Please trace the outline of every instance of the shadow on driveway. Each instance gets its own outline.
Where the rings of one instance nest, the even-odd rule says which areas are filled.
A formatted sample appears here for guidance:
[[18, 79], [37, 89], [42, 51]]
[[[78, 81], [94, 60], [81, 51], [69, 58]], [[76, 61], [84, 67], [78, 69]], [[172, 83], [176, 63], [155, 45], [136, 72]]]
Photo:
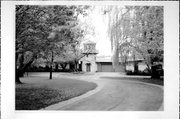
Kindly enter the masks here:
[[132, 77], [134, 76], [130, 77], [122, 77], [124, 76], [120, 77], [116, 77], [102, 76], [103, 77], [99, 77], [101, 78], [115, 80], [123, 80], [136, 81], [148, 83], [159, 85], [164, 86], [164, 81], [161, 79], [156, 79], [146, 78], [142, 78]]

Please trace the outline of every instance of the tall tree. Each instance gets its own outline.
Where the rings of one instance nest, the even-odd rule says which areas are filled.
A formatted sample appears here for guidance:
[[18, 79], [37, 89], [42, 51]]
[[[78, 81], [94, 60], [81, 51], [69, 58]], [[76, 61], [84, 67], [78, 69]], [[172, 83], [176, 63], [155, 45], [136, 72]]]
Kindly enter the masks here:
[[[16, 81], [17, 83], [21, 83], [19, 79], [19, 77], [23, 75], [24, 71], [33, 61], [37, 56], [43, 46], [43, 37], [47, 36], [48, 35], [43, 32], [42, 31], [39, 35], [40, 28], [41, 30], [40, 17], [42, 11], [43, 11], [42, 9], [38, 9], [37, 6], [26, 6], [18, 5], [20, 6], [16, 6]], [[24, 61], [26, 52], [31, 52], [31, 56], [25, 63]]]
[[[51, 66], [52, 66], [54, 59], [55, 56], [58, 55], [66, 44], [71, 43], [77, 42], [77, 37], [79, 36], [75, 33], [78, 25], [78, 20], [77, 18], [79, 14], [81, 14], [85, 15], [86, 13], [84, 9], [88, 9], [88, 6], [39, 6], [23, 5], [19, 5], [17, 6], [16, 7], [16, 83], [20, 83], [19, 77], [22, 76], [25, 71], [25, 70], [34, 60], [35, 59], [41, 56], [43, 55], [41, 54], [46, 54], [48, 58], [50, 58]], [[26, 52], [31, 52], [31, 56], [32, 55], [26, 64], [24, 62], [24, 56]], [[79, 29], [81, 31], [79, 35], [83, 35], [83, 30]], [[50, 73], [50, 78], [52, 78], [52, 67]]]
[[133, 33], [131, 38], [133, 39], [132, 44], [132, 45], [137, 52], [141, 54], [141, 55], [144, 59], [147, 66], [150, 72], [151, 72], [152, 68], [150, 67], [156, 62], [162, 62], [163, 60], [163, 7], [159, 6], [155, 6], [149, 7], [151, 6], [146, 6], [140, 7], [134, 7], [134, 19], [132, 31]]
[[119, 60], [118, 61], [119, 55], [120, 54], [122, 54], [122, 49], [125, 49], [122, 47], [131, 47], [131, 50], [133, 50], [132, 55], [136, 55], [136, 52], [141, 54], [145, 61], [150, 72], [151, 70], [151, 66], [152, 66], [154, 62], [162, 62], [163, 60], [163, 7], [159, 6], [126, 6], [124, 7], [112, 6], [107, 9], [106, 8], [106, 12], [109, 16], [109, 33], [112, 45], [113, 53], [113, 65], [115, 69], [117, 68]]
[[112, 55], [113, 67], [114, 71], [118, 71], [119, 63], [119, 55], [121, 51], [122, 53], [120, 46], [124, 43], [127, 38], [127, 37], [124, 32], [125, 32], [126, 28], [128, 28], [129, 25], [128, 25], [126, 21], [125, 23], [125, 18], [127, 21], [126, 14], [128, 14], [129, 9], [123, 8], [125, 7], [113, 6], [109, 6], [111, 7], [107, 7], [106, 10], [105, 14], [108, 14], [109, 18], [109, 25], [108, 32], [111, 42], [112, 51]]

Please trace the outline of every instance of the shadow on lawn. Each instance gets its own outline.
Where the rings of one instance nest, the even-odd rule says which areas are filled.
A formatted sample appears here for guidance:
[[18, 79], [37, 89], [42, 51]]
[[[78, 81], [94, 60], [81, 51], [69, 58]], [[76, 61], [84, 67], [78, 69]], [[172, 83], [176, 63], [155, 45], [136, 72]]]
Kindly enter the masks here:
[[97, 86], [95, 83], [83, 81], [67, 79], [62, 79], [56, 80], [47, 80], [46, 78], [38, 77], [34, 77], [28, 78], [30, 77], [23, 79], [24, 84], [16, 84], [15, 90], [16, 92], [15, 100], [16, 102], [16, 107], [15, 105], [16, 110], [38, 110], [42, 108], [44, 108], [50, 105], [76, 97], [81, 95], [87, 92], [96, 88]]
[[164, 86], [164, 80], [162, 79], [158, 79], [144, 78], [130, 77], [108, 77], [107, 77], [104, 76], [99, 78], [103, 78], [109, 79], [113, 80], [111, 79], [116, 80], [123, 80], [136, 81], [148, 83], [159, 85]]

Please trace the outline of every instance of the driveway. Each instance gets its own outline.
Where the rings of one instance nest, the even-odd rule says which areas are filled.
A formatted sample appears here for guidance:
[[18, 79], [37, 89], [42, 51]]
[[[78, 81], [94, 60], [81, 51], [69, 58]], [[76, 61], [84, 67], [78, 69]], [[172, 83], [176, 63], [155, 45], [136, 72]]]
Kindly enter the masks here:
[[[93, 111], [98, 110], [98, 111], [107, 110], [129, 111], [154, 111], [159, 110], [163, 103], [163, 88], [160, 87], [155, 85], [150, 84], [137, 81], [127, 80], [121, 80], [120, 76], [121, 77], [125, 77], [124, 76], [123, 74], [113, 73], [106, 73], [86, 74], [79, 74], [73, 75], [75, 74], [69, 74], [63, 73], [55, 76], [60, 77], [66, 77], [71, 78], [75, 80], [82, 80], [94, 82], [102, 86], [102, 89], [96, 93], [88, 97], [79, 100], [71, 104], [66, 105], [60, 108], [57, 109], [60, 110], [76, 110], [85, 111], [85, 110], [89, 111]], [[113, 79], [110, 77], [119, 77], [119, 79]]]

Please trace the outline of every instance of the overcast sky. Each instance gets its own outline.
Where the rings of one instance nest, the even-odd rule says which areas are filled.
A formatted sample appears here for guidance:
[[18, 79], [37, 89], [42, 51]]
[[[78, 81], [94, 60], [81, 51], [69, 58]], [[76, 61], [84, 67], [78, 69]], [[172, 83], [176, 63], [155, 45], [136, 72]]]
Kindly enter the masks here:
[[110, 56], [111, 54], [111, 44], [109, 39], [108, 36], [107, 32], [108, 28], [108, 23], [107, 19], [108, 20], [107, 16], [103, 15], [101, 9], [102, 6], [96, 6], [92, 12], [88, 17], [87, 19], [86, 17], [87, 22], [89, 22], [88, 24], [92, 25], [93, 27], [94, 25], [94, 30], [95, 34], [93, 35], [88, 35], [87, 38], [89, 40], [96, 42], [96, 48], [99, 52], [98, 56], [99, 55], [101, 55]]

